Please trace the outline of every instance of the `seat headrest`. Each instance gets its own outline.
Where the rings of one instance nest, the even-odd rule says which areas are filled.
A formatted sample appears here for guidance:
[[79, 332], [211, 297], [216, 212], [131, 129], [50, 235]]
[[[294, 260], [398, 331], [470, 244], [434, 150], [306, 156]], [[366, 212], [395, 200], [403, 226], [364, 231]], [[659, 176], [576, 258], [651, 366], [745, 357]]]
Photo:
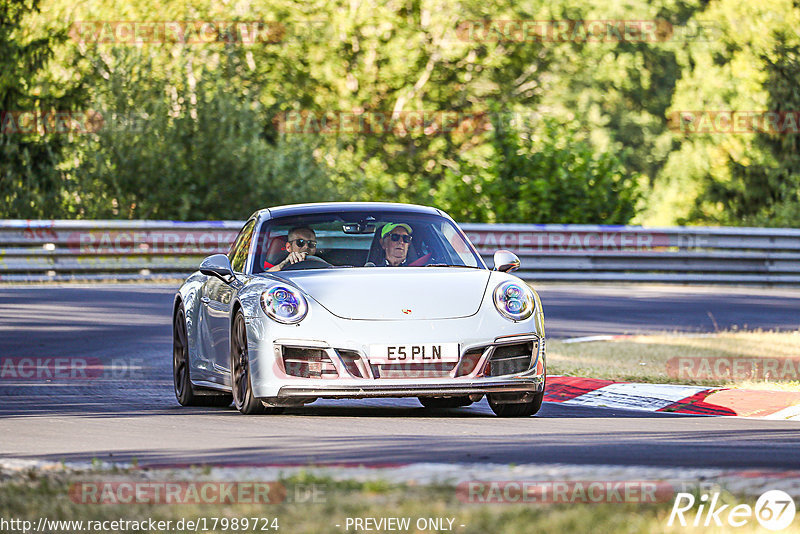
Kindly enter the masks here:
[[267, 269], [283, 261], [287, 254], [286, 249], [286, 245], [288, 240], [288, 236], [280, 235], [282, 236], [276, 236], [271, 238], [267, 247], [266, 248], [266, 252], [264, 256], [264, 269]]

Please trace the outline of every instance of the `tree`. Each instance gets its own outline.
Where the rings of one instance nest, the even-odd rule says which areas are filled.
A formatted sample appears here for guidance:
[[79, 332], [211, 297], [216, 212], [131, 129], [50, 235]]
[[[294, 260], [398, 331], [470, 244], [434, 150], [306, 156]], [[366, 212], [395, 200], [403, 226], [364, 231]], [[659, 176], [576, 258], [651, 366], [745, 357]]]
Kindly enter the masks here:
[[[669, 175], [675, 200], [664, 206], [675, 222], [690, 223], [765, 226], [797, 226], [800, 222], [800, 164], [798, 160], [799, 136], [797, 128], [781, 119], [782, 126], [777, 132], [763, 122], [770, 113], [785, 114], [784, 119], [792, 119], [800, 107], [797, 81], [800, 77], [800, 41], [796, 29], [800, 22], [800, 7], [790, 0], [754, 0], [750, 2], [722, 0], [709, 5], [697, 18], [716, 21], [719, 31], [712, 41], [691, 43], [682, 57], [681, 64], [684, 74], [674, 95], [671, 113], [678, 118], [684, 110], [700, 110], [706, 126], [697, 118], [695, 126], [678, 119], [676, 137], [681, 145], [673, 151], [665, 168]], [[738, 125], [734, 131], [720, 129], [708, 119], [718, 112], [741, 112], [756, 117], [752, 127]]]
[[640, 195], [636, 175], [626, 171], [619, 158], [610, 153], [599, 153], [586, 141], [581, 139], [574, 125], [560, 124], [549, 118], [537, 124], [528, 121], [518, 124], [495, 121], [491, 139], [492, 150], [483, 158], [479, 155], [456, 169], [449, 171], [436, 194], [436, 202], [458, 220], [483, 222], [626, 224], [635, 216]]
[[709, 203], [725, 205], [725, 209], [714, 218], [717, 223], [762, 226], [800, 226], [800, 130], [797, 123], [800, 107], [800, 92], [797, 87], [800, 76], [800, 44], [795, 33], [792, 37], [785, 32], [775, 32], [774, 37], [774, 48], [768, 53], [763, 53], [760, 58], [763, 62], [766, 79], [763, 86], [768, 95], [767, 109], [778, 114], [780, 129], [774, 132], [769, 126], [756, 133], [751, 150], [754, 154], [748, 162], [729, 157], [729, 179], [721, 179], [708, 175], [705, 190], [697, 202], [697, 209], [692, 213], [699, 219], [703, 218], [702, 206]]
[[[800, 24], [792, 0], [655, 0], [558, 0], [546, 4], [523, 1], [421, 0], [354, 2], [343, 0], [252, 0], [245, 8], [208, 1], [130, 4], [127, 0], [48, 0], [47, 13], [37, 14], [34, 0], [14, 0], [37, 24], [17, 23], [2, 45], [11, 51], [1, 58], [24, 57], [10, 48], [31, 46], [46, 28], [73, 20], [202, 21], [262, 21], [272, 26], [271, 39], [231, 43], [223, 32], [203, 43], [187, 44], [178, 39], [146, 44], [54, 39], [47, 54], [58, 59], [41, 68], [14, 59], [11, 78], [27, 99], [3, 104], [15, 108], [75, 109], [68, 103], [46, 103], [43, 95], [66, 97], [69, 78], [87, 94], [75, 104], [98, 110], [106, 121], [105, 128], [86, 136], [3, 136], [3, 179], [0, 190], [7, 216], [32, 216], [201, 218], [242, 217], [255, 206], [311, 200], [392, 200], [449, 206], [462, 220], [673, 223], [691, 213], [693, 222], [785, 221], [794, 211], [794, 147], [785, 137], [676, 135], [669, 131], [668, 116], [680, 109], [765, 109], [769, 95], [766, 84], [794, 74], [791, 30]], [[447, 130], [417, 126], [353, 132], [295, 133], [279, 127], [285, 113], [393, 115], [407, 125], [406, 118], [419, 111], [458, 114], [472, 124]], [[603, 23], [583, 26], [580, 21], [660, 21], [657, 39], [595, 38], [578, 30], [571, 39], [540, 39], [516, 33], [501, 21], [571, 21], [574, 28], [604, 29]], [[787, 32], [785, 52], [780, 51], [769, 25]], [[535, 124], [508, 124], [508, 116], [545, 118]], [[795, 98], [777, 85], [770, 104]], [[35, 88], [18, 80], [31, 72], [38, 81]], [[715, 22], [712, 35], [697, 31], [708, 20]]]
[[154, 69], [155, 62], [143, 52], [118, 50], [102, 67], [106, 69], [107, 83], [97, 97], [106, 115], [103, 127], [85, 144], [79, 157], [82, 163], [74, 170], [80, 192], [77, 196], [80, 216], [194, 220], [240, 218], [263, 206], [328, 199], [332, 193], [324, 170], [313, 157], [314, 146], [301, 139], [287, 139], [284, 135], [267, 142], [263, 134], [264, 118], [248, 90], [232, 91], [225, 77], [218, 75], [226, 69], [210, 70], [195, 65], [191, 56], [171, 70]]
[[[0, 217], [41, 218], [57, 217], [65, 213], [65, 178], [60, 166], [68, 139], [65, 134], [47, 133], [41, 128], [28, 128], [34, 115], [41, 125], [42, 117], [57, 111], [62, 112], [76, 109], [85, 96], [81, 83], [65, 82], [55, 77], [50, 69], [55, 48], [66, 40], [66, 28], [51, 23], [47, 28], [32, 29], [28, 22], [40, 9], [39, 0], [4, 0], [0, 5], [0, 111], [2, 115], [0, 125]], [[24, 114], [26, 127], [20, 128], [20, 114]]]

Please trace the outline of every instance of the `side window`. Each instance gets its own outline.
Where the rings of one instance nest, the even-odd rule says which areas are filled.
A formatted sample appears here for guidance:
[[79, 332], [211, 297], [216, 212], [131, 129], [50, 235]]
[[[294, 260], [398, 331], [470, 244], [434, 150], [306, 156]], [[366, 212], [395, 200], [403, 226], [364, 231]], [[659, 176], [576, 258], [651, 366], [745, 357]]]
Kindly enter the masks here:
[[237, 238], [228, 255], [230, 261], [233, 269], [236, 272], [242, 272], [245, 266], [255, 224], [255, 220], [251, 220], [244, 227]]

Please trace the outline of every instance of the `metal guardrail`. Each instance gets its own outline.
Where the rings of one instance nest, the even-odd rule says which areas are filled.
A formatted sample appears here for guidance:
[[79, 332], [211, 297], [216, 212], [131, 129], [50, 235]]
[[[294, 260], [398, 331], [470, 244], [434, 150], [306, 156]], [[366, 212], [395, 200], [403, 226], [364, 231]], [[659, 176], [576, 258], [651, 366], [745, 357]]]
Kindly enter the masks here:
[[[490, 266], [495, 249], [512, 249], [521, 259], [520, 277], [533, 281], [583, 281], [772, 284], [800, 285], [800, 229], [680, 227], [668, 228], [650, 228], [627, 226], [491, 224], [462, 224], [463, 228]], [[244, 222], [236, 221], [181, 222], [163, 221], [140, 221], [0, 220], [0, 281], [182, 278], [196, 269], [202, 258], [213, 253], [226, 252]]]
[[520, 256], [522, 277], [534, 281], [587, 281], [770, 284], [800, 284], [800, 229], [729, 227], [685, 227], [651, 228], [628, 226], [573, 225], [462, 224], [463, 228], [483, 256], [489, 256], [496, 248], [508, 248]]
[[226, 252], [244, 223], [237, 221], [179, 222], [168, 221], [50, 220], [0, 220], [0, 281], [72, 280], [164, 278], [182, 278], [194, 271], [205, 256], [220, 252]]

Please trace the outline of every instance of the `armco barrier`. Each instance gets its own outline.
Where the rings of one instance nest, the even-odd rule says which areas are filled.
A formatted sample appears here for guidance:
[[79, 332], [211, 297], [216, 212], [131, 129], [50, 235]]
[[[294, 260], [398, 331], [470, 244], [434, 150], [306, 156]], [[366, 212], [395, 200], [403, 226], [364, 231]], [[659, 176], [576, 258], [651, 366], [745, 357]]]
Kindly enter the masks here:
[[[654, 228], [626, 226], [490, 224], [462, 224], [463, 228], [491, 267], [493, 252], [499, 248], [512, 249], [521, 259], [520, 276], [530, 281], [583, 281], [766, 284], [800, 285], [800, 229], [680, 227]], [[202, 258], [213, 253], [226, 252], [243, 223], [238, 221], [179, 222], [163, 221], [78, 221], [0, 220], [0, 281], [91, 279], [181, 278], [195, 270]]]
[[220, 252], [227, 252], [243, 223], [234, 221], [183, 222], [161, 221], [140, 221], [2, 220], [0, 224], [0, 280], [12, 281], [18, 280], [112, 279], [181, 278], [194, 271], [205, 256]]
[[781, 229], [734, 227], [687, 227], [653, 228], [630, 226], [483, 224], [462, 224], [463, 228], [484, 257], [488, 259], [497, 248], [508, 248], [520, 257], [522, 278], [534, 281], [612, 281], [759, 284], [800, 284], [800, 229]]

